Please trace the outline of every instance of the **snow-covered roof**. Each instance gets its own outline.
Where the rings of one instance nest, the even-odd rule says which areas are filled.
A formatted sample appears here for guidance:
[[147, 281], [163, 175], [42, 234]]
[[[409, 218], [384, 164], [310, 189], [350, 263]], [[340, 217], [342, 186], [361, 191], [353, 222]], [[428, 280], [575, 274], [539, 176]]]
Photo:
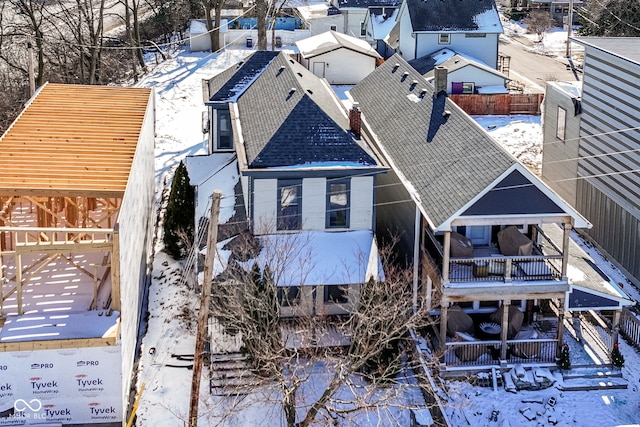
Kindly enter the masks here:
[[376, 58], [380, 58], [380, 56], [370, 44], [364, 40], [334, 31], [328, 31], [323, 33], [301, 40], [295, 42], [301, 54], [305, 58], [309, 58], [323, 54], [340, 48], [344, 48]]
[[395, 24], [396, 18], [398, 14], [398, 9], [395, 9], [391, 15], [392, 16], [378, 15], [371, 13], [370, 16], [372, 25], [373, 39], [378, 40], [383, 40], [391, 31]]
[[341, 232], [309, 231], [291, 234], [276, 234], [260, 236], [259, 239], [263, 248], [256, 261], [262, 266], [269, 265], [274, 274], [274, 278], [278, 286], [341, 285], [364, 283], [371, 278], [384, 280], [378, 250], [372, 230], [358, 230]]
[[412, 32], [441, 32], [445, 31], [451, 33], [459, 32], [464, 33], [502, 33], [503, 29], [494, 1], [462, 0], [453, 1], [431, 0], [406, 0], [406, 6], [409, 12]]
[[327, 3], [320, 3], [316, 4], [312, 4], [298, 7], [297, 10], [303, 20], [308, 21], [314, 19], [326, 17], [329, 6]]
[[492, 86], [487, 86], [477, 87], [477, 92], [480, 94], [507, 94], [508, 90], [503, 86], [499, 85], [494, 85]]

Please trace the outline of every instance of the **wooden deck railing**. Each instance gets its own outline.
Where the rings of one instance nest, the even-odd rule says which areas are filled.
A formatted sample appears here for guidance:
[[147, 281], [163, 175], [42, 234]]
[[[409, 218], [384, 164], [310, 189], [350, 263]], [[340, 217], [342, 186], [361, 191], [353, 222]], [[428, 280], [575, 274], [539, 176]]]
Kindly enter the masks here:
[[[501, 341], [497, 340], [490, 341], [456, 342], [447, 342], [445, 345], [445, 351], [442, 362], [447, 368], [456, 367], [466, 367], [500, 365], [499, 353], [501, 345]], [[557, 343], [557, 339], [534, 339], [532, 340], [508, 340], [507, 363], [513, 364], [518, 363], [551, 363], [555, 362]]]
[[464, 258], [457, 258], [450, 261], [449, 278], [450, 283], [471, 282], [480, 282], [497, 281], [510, 282], [515, 280], [520, 281], [545, 280], [560, 280], [561, 272], [557, 265], [557, 260], [562, 261], [562, 255], [547, 256], [543, 255], [536, 256], [499, 256]]

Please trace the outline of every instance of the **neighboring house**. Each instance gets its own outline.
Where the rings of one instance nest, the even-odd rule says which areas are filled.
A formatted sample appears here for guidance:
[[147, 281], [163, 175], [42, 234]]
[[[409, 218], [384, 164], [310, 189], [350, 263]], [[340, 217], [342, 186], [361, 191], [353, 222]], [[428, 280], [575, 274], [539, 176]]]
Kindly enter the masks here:
[[397, 45], [394, 29], [390, 33], [390, 45], [407, 61], [425, 56], [444, 48], [476, 58], [492, 68], [497, 68], [498, 62], [498, 39], [503, 30], [499, 15], [494, 0], [463, 0], [453, 1], [431, 0], [405, 0], [401, 5], [397, 24]]
[[390, 16], [395, 8], [396, 9], [402, 0], [330, 0], [331, 5], [339, 10], [343, 19], [343, 28], [342, 32], [349, 35], [360, 38], [365, 39], [367, 35], [366, 22], [370, 13], [374, 13], [378, 15], [385, 15]]
[[447, 71], [447, 94], [472, 94], [507, 93], [506, 84], [510, 79], [495, 69], [490, 67], [475, 59], [466, 55], [462, 55], [448, 49], [443, 49], [430, 55], [415, 60], [407, 61], [431, 83], [433, 83], [435, 76], [435, 66], [445, 67]]
[[372, 47], [369, 43], [363, 40], [334, 31], [329, 31], [296, 42], [300, 57], [301, 64], [315, 75], [321, 78], [325, 78], [330, 84], [355, 84], [375, 69], [376, 63], [381, 57]]
[[339, 9], [325, 2], [320, 3], [304, 3], [299, 5], [295, 8], [298, 14], [302, 19], [305, 26], [309, 29], [310, 35], [315, 35], [323, 33], [330, 30], [336, 31], [344, 33], [344, 19]]
[[542, 120], [543, 128], [542, 175], [543, 180], [568, 202], [575, 207], [580, 143], [580, 119], [582, 110], [581, 91], [582, 82], [556, 82], [546, 82], [543, 106], [543, 115]]
[[0, 140], [0, 248], [2, 255], [0, 298], [0, 361], [3, 393], [0, 397], [0, 413], [12, 408], [16, 399], [41, 399], [44, 407], [35, 417], [0, 418], [1, 425], [43, 425], [83, 425], [122, 426], [127, 419], [144, 295], [149, 278], [154, 226], [154, 166], [155, 112], [154, 97], [152, 89], [73, 85], [47, 83], [39, 89]]
[[569, 9], [570, 5], [573, 5], [573, 13], [572, 19], [574, 24], [578, 23], [578, 15], [577, 11], [583, 7], [583, 0], [528, 0], [528, 6], [531, 11], [541, 10], [549, 13], [552, 18], [560, 25], [565, 24], [569, 13]]
[[[640, 141], [640, 53], [638, 49], [640, 38], [616, 38], [578, 37], [570, 40], [585, 46], [584, 74], [581, 93], [572, 91], [561, 98], [552, 93], [554, 86], [547, 88], [552, 97], [545, 103], [545, 113], [550, 116], [545, 120], [543, 176], [551, 186], [566, 194], [576, 207], [594, 226], [583, 233], [614, 261], [636, 285], [640, 284], [640, 239], [637, 234], [640, 229], [640, 182], [638, 178], [640, 163], [637, 152]], [[580, 99], [580, 110], [573, 109], [573, 99]], [[575, 128], [579, 124], [579, 134]]]
[[[437, 321], [439, 336], [434, 338], [441, 349], [443, 367], [491, 365], [511, 366], [523, 362], [553, 365], [562, 343], [564, 310], [612, 309], [620, 311], [622, 306], [633, 304], [616, 285], [600, 281], [584, 282], [569, 281], [569, 234], [572, 228], [588, 228], [590, 224], [546, 185], [502, 148], [475, 122], [442, 93], [437, 94], [421, 75], [396, 54], [349, 91], [362, 110], [363, 134], [380, 153], [383, 164], [391, 168], [390, 172], [380, 177], [376, 194], [378, 230], [389, 230], [400, 236], [404, 252], [399, 259], [408, 259], [414, 268], [414, 304], [427, 308]], [[533, 330], [534, 308], [551, 300], [558, 301], [558, 332], [553, 338], [542, 338]], [[491, 312], [501, 318], [491, 331], [493, 343], [500, 349], [493, 358], [476, 360], [490, 348], [485, 338], [457, 334], [460, 316], [472, 317], [471, 333], [480, 328]], [[524, 317], [529, 323], [528, 335], [519, 334]], [[455, 336], [477, 342], [455, 342]], [[521, 352], [508, 351], [517, 345]], [[512, 342], [523, 338], [526, 342]]]
[[386, 58], [391, 56], [395, 51], [385, 41], [395, 24], [398, 13], [399, 6], [388, 6], [384, 7], [371, 8], [365, 19], [365, 23], [366, 33], [365, 40], [371, 44], [382, 57]]
[[274, 273], [282, 306], [282, 316], [340, 314], [348, 313], [358, 301], [360, 284], [381, 274], [374, 232], [375, 213], [374, 192], [378, 174], [386, 171], [359, 137], [359, 111], [355, 108], [350, 121], [340, 102], [327, 83], [284, 54], [276, 52], [258, 51], [241, 63], [204, 82], [204, 97], [211, 116], [210, 153], [236, 152], [246, 215], [253, 233], [259, 240], [262, 250], [256, 261], [263, 267], [268, 264]]

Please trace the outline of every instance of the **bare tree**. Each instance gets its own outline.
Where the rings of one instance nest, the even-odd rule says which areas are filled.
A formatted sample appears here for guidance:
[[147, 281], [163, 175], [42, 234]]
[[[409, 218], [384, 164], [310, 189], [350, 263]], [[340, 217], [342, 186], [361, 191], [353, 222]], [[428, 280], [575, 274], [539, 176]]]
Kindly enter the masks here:
[[545, 32], [555, 26], [557, 24], [555, 22], [548, 12], [542, 11], [532, 11], [523, 21], [527, 26], [527, 32], [537, 34], [538, 38], [538, 42], [541, 42], [543, 40]]
[[640, 36], [640, 9], [637, 2], [625, 0], [599, 0], [595, 1], [585, 2], [585, 6], [579, 9], [579, 20], [581, 24], [579, 31], [579, 35], [592, 36], [621, 37], [635, 37]]
[[266, 0], [255, 0], [255, 12], [257, 19], [257, 46], [258, 50], [267, 50], [267, 21], [270, 7], [270, 3]]
[[[335, 424], [340, 418], [348, 421], [374, 407], [400, 407], [405, 410], [412, 405], [401, 397], [409, 386], [398, 373], [409, 373], [406, 346], [409, 330], [426, 326], [426, 312], [413, 312], [410, 273], [389, 262], [391, 249], [382, 251], [385, 276], [347, 289], [348, 294], [359, 294], [359, 300], [339, 319], [309, 308], [317, 290], [311, 284], [300, 288], [313, 288], [312, 293], [281, 286], [288, 270], [293, 269], [300, 273], [300, 280], [305, 280], [305, 269], [314, 268], [305, 256], [307, 243], [294, 233], [287, 244], [271, 248], [262, 246], [264, 242], [249, 238], [232, 252], [244, 255], [239, 259], [231, 257], [225, 272], [212, 287], [212, 314], [229, 334], [242, 336], [243, 349], [248, 355], [249, 367], [255, 376], [262, 379], [262, 391], [277, 389], [280, 399], [271, 397], [279, 402], [287, 427]], [[351, 344], [340, 349], [322, 343], [330, 338], [326, 334], [328, 324], [344, 333]], [[282, 321], [283, 307], [291, 309], [294, 317]], [[322, 382], [316, 379], [320, 365], [324, 370]], [[262, 260], [269, 260], [268, 264], [261, 265]]]

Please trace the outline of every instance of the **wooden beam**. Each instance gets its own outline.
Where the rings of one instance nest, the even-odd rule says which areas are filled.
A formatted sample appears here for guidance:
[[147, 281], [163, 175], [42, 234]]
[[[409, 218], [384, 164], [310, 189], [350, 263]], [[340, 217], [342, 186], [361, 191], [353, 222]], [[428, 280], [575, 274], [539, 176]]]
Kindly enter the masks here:
[[112, 294], [111, 308], [117, 311], [121, 311], [121, 294], [120, 271], [120, 248], [119, 229], [118, 224], [115, 225], [113, 235], [113, 244], [111, 252], [111, 272]]
[[28, 341], [9, 343], [6, 342], [0, 343], [0, 352], [32, 351], [37, 350], [65, 349], [82, 348], [107, 347], [117, 345], [117, 337], [114, 333], [109, 336], [98, 338], [70, 339], [54, 340]]

